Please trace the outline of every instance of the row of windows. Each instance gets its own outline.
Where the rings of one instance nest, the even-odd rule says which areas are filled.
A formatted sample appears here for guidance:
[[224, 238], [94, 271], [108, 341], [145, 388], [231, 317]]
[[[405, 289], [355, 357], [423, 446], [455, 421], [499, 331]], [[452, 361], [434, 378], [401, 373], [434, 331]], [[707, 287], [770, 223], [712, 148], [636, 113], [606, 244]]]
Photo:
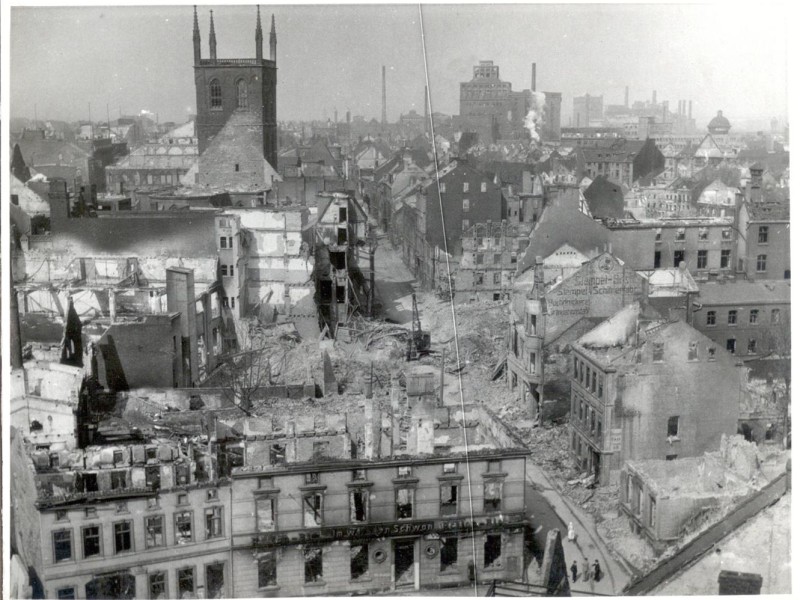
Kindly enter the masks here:
[[[708, 269], [708, 250], [697, 250], [696, 269]], [[727, 249], [720, 250], [720, 260], [719, 269], [729, 269], [731, 266], [731, 250]], [[673, 267], [677, 268], [685, 259], [685, 250], [675, 250], [673, 253]], [[662, 268], [662, 251], [657, 249], [654, 253], [654, 268]], [[766, 256], [762, 254], [764, 261], [762, 270], [766, 270]]]
[[[277, 515], [279, 508], [279, 499], [261, 489], [262, 493], [256, 492], [255, 504], [256, 528], [258, 532], [273, 532], [277, 530]], [[309, 491], [302, 494], [302, 519], [303, 527], [317, 528], [324, 525], [324, 491]], [[354, 487], [349, 493], [350, 522], [356, 524], [368, 523], [370, 519], [371, 493], [366, 487]], [[416, 514], [415, 505], [416, 488], [412, 485], [405, 485], [397, 483], [394, 492], [395, 520], [405, 520], [414, 519]], [[460, 481], [444, 481], [439, 484], [439, 516], [444, 517], [459, 515]], [[502, 512], [503, 480], [493, 480], [483, 482], [483, 514], [496, 514]]]
[[[221, 597], [224, 587], [225, 563], [214, 563], [206, 565], [205, 597], [214, 598]], [[175, 570], [179, 597], [194, 597], [197, 585], [195, 567], [184, 567]], [[157, 571], [148, 573], [148, 582], [149, 598], [154, 600], [169, 598], [167, 571]], [[119, 576], [112, 576], [113, 583], [109, 587], [113, 587], [117, 592], [130, 591], [130, 596], [121, 593], [119, 597], [133, 597], [135, 590], [135, 577], [127, 573]], [[56, 597], [60, 600], [74, 600], [76, 596], [76, 587], [67, 587], [56, 590]], [[100, 594], [108, 593], [98, 589], [97, 578], [86, 585], [86, 598], [99, 598]]]
[[[481, 252], [475, 252], [475, 265], [483, 265], [486, 254]], [[502, 263], [503, 253], [492, 253], [492, 264], [498, 265]], [[512, 253], [510, 257], [510, 262], [512, 265], [517, 264], [517, 253]]]
[[[485, 281], [485, 272], [475, 272], [473, 275], [473, 286], [480, 286], [484, 285]], [[497, 271], [492, 274], [492, 285], [502, 285], [502, 271]], [[512, 280], [514, 275], [513, 271], [506, 271], [506, 275], [507, 283], [510, 284]]]
[[[464, 193], [469, 192], [470, 189], [469, 182], [462, 182], [462, 192]], [[439, 191], [442, 193], [446, 193], [446, 182], [439, 182]], [[481, 182], [480, 191], [484, 193], [487, 192], [487, 182]], [[464, 210], [468, 210], [469, 208], [468, 200], [464, 198]]]
[[579, 424], [584, 428], [589, 431], [592, 436], [602, 437], [602, 419], [600, 413], [596, 411], [590, 404], [581, 398], [573, 396], [571, 409], [572, 421], [575, 424]]
[[[360, 544], [350, 542], [350, 581], [356, 581], [368, 579], [370, 575], [370, 555], [368, 542]], [[307, 546], [302, 551], [304, 566], [304, 583], [322, 583], [324, 575], [323, 547], [319, 546]], [[459, 568], [458, 536], [444, 536], [439, 539], [439, 572], [445, 574], [458, 572]], [[278, 554], [274, 551], [261, 554], [258, 558], [257, 570], [258, 589], [277, 587]], [[483, 546], [483, 568], [488, 569], [502, 567], [502, 534], [485, 534]], [[409, 552], [413, 552], [414, 541], [398, 542], [398, 544], [405, 544]], [[383, 550], [377, 550], [373, 555], [373, 560], [385, 560], [378, 557], [384, 554]]]
[[[672, 240], [677, 242], [686, 241], [686, 232], [685, 228], [678, 228]], [[698, 228], [698, 241], [707, 241], [709, 238], [709, 229], [705, 227]], [[721, 230], [721, 237], [722, 241], [730, 241], [732, 238], [732, 230], [728, 228]], [[662, 240], [662, 231], [660, 228], [655, 231], [655, 242], [659, 244]]]
[[[717, 322], [717, 310], [708, 310], [706, 314], [706, 326], [716, 326]], [[728, 311], [727, 316], [727, 324], [730, 326], [735, 326], [738, 322], [738, 310], [733, 309]], [[760, 313], [759, 309], [750, 309], [749, 314], [749, 319], [748, 323], [751, 325], [758, 325], [759, 321]], [[770, 318], [770, 324], [780, 324], [780, 309], [771, 309]]]
[[599, 398], [603, 398], [604, 390], [603, 377], [603, 373], [595, 370], [587, 363], [574, 356], [574, 370], [573, 377], [577, 382]]
[[[103, 555], [102, 524], [92, 524], [81, 527], [81, 558], [90, 558]], [[165, 515], [146, 515], [143, 520], [145, 535], [145, 549], [163, 547], [167, 545], [165, 526]], [[185, 545], [194, 541], [193, 510], [181, 510], [173, 514], [174, 545]], [[113, 553], [118, 554], [134, 551], [134, 526], [132, 520], [124, 520], [113, 523]], [[73, 560], [77, 555], [73, 545], [73, 529], [60, 529], [52, 532], [54, 561], [59, 562]], [[205, 509], [205, 540], [214, 539], [223, 537], [223, 510], [220, 505]]]

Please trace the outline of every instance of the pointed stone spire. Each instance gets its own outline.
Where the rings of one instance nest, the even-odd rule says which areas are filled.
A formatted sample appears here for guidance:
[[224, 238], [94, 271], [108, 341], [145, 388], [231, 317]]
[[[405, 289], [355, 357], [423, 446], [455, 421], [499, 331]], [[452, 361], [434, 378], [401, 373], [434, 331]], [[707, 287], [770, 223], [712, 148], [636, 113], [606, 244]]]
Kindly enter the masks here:
[[198, 18], [197, 12], [197, 8], [195, 5], [194, 8], [193, 39], [194, 53], [194, 64], [199, 66], [201, 59], [201, 41]]
[[273, 14], [271, 19], [270, 44], [270, 60], [274, 62], [276, 61], [277, 47], [277, 41], [275, 25], [275, 19]]
[[257, 5], [257, 19], [255, 39], [256, 43], [256, 57], [259, 62], [263, 59], [263, 36], [261, 20], [260, 11], [260, 5]]
[[214, 26], [213, 14], [213, 10], [210, 10], [210, 36], [209, 40], [210, 48], [210, 58], [215, 61], [217, 57], [216, 48], [216, 38]]

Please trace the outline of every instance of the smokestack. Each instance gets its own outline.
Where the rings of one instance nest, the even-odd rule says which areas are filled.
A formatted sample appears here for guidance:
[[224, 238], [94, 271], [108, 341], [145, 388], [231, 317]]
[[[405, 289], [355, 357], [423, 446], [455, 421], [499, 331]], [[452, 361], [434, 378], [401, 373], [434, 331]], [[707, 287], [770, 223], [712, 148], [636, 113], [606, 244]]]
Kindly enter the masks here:
[[382, 117], [381, 121], [384, 126], [387, 122], [386, 109], [386, 73], [385, 66], [382, 66]]
[[652, 104], [655, 106], [657, 103], [657, 91], [655, 90], [653, 90], [652, 95]]
[[629, 108], [629, 86], [626, 86], [625, 89], [625, 107], [626, 109]]
[[334, 123], [337, 124], [338, 124], [338, 111], [335, 106], [334, 109]]
[[688, 109], [688, 118], [691, 119], [692, 117], [692, 100], [689, 100]]
[[668, 106], [668, 102], [666, 100], [663, 104], [663, 112], [662, 121], [665, 122], [667, 121]]
[[532, 69], [531, 86], [531, 90], [535, 92], [536, 90], [536, 63], [532, 63]]

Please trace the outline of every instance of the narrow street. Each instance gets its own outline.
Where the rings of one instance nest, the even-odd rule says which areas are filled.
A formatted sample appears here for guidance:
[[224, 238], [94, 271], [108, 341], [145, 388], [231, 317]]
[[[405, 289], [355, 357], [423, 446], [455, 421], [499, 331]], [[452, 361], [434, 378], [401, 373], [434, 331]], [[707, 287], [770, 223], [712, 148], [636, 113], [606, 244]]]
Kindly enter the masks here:
[[375, 279], [376, 293], [383, 308], [383, 317], [398, 324], [407, 324], [411, 322], [412, 310], [412, 301], [411, 296], [414, 291], [415, 279], [402, 261], [400, 253], [393, 248], [387, 235], [382, 235], [379, 239], [379, 244], [375, 254]]
[[[620, 595], [631, 577], [630, 573], [613, 558], [598, 536], [592, 518], [563, 498], [552, 485], [542, 469], [528, 461], [528, 486], [526, 490], [526, 505], [528, 509], [528, 516], [534, 526], [537, 547], [542, 544], [550, 528], [560, 528], [566, 561], [568, 569], [573, 561], [577, 561], [579, 570], [578, 582], [570, 582], [571, 589], [578, 592], [608, 595]], [[591, 565], [596, 559], [600, 563], [602, 575], [601, 581], [583, 581], [580, 572], [582, 562], [585, 557]], [[533, 581], [538, 575], [537, 563], [533, 560], [528, 569], [528, 580]], [[572, 521], [576, 536], [574, 543], [567, 540], [567, 528]]]

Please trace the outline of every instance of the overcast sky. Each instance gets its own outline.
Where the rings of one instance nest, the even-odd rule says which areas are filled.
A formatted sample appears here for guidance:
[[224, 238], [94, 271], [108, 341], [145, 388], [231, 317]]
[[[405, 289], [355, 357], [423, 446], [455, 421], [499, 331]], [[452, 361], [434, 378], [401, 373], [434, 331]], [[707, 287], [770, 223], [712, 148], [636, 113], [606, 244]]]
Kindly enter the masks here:
[[[625, 85], [630, 86], [630, 100], [649, 99], [653, 90], [675, 110], [679, 99], [693, 100], [694, 115], [702, 126], [721, 108], [731, 119], [785, 118], [787, 110], [787, 35], [789, 19], [774, 6], [760, 11], [736, 2], [733, 6], [705, 5], [423, 5], [421, 30], [418, 5], [262, 6], [265, 57], [269, 55], [268, 38], [269, 18], [274, 12], [278, 38], [278, 120], [333, 118], [335, 106], [342, 120], [348, 107], [354, 115], [381, 118], [381, 64], [387, 68], [387, 111], [390, 122], [413, 107], [421, 113], [426, 80], [421, 33], [424, 29], [433, 111], [458, 114], [459, 82], [471, 79], [472, 66], [480, 60], [493, 60], [500, 68], [500, 76], [516, 90], [530, 88], [531, 62], [537, 62], [537, 90], [563, 92], [562, 119], [567, 125], [574, 95], [604, 94], [606, 104], [623, 104]], [[89, 118], [89, 103], [93, 120], [106, 120], [106, 104], [113, 118], [145, 109], [158, 113], [160, 121], [181, 121], [196, 110], [192, 63], [192, 6], [156, 7], [11, 8], [11, 116], [33, 117], [35, 104], [39, 118], [73, 120]], [[219, 58], [254, 58], [255, 6], [199, 6], [203, 58], [208, 56], [209, 9], [213, 9]]]

